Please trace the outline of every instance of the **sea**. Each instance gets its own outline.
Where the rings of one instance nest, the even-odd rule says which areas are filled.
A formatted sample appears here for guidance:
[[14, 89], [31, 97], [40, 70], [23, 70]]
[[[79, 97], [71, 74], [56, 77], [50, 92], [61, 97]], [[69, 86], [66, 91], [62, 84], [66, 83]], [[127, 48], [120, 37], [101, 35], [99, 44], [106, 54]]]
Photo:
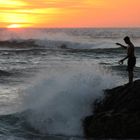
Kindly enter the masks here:
[[83, 121], [85, 117], [91, 115], [94, 109], [93, 102], [98, 99], [102, 99], [104, 96], [104, 90], [128, 83], [128, 74], [126, 70], [127, 62], [126, 60], [121, 66], [118, 61], [126, 56], [126, 50], [114, 44], [117, 42], [124, 44], [123, 38], [128, 35], [135, 46], [137, 62], [134, 72], [134, 80], [138, 79], [140, 75], [140, 28], [50, 28], [32, 29], [34, 28], [26, 29], [5, 29], [1, 28], [0, 31], [0, 140], [85, 140], [83, 129]]

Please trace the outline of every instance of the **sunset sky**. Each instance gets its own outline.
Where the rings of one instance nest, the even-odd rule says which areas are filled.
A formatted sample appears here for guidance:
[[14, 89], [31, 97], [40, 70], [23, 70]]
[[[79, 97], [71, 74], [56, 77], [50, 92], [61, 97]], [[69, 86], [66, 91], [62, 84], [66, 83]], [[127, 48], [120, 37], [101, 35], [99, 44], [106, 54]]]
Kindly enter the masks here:
[[0, 0], [0, 27], [12, 28], [25, 27], [60, 27], [140, 27], [140, 0]]

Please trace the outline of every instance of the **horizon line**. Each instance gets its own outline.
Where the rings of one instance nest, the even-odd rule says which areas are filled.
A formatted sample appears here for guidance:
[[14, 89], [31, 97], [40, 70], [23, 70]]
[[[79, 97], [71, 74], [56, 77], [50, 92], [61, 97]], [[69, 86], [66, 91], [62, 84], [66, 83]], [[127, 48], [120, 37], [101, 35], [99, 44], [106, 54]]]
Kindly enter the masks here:
[[[14, 28], [17, 29], [82, 29], [86, 28], [89, 29], [93, 28], [98, 29], [135, 29], [140, 28], [140, 26], [138, 27], [132, 27], [134, 26], [130, 27], [124, 27], [126, 26], [118, 27], [86, 27], [82, 26], [84, 27], [28, 27]], [[4, 27], [0, 27], [0, 29], [8, 29], [10, 28]]]

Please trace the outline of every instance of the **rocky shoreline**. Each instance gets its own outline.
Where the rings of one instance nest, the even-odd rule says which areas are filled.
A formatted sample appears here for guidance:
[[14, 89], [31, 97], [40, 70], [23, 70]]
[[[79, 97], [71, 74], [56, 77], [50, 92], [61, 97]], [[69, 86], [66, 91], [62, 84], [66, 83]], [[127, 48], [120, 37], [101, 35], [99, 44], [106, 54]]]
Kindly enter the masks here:
[[128, 85], [119, 86], [115, 88], [106, 90], [104, 92], [104, 98], [99, 100], [94, 101], [93, 111], [93, 115], [91, 116], [87, 116], [83, 122], [84, 131], [86, 137], [101, 138], [140, 138], [140, 80], [136, 80], [132, 85]]

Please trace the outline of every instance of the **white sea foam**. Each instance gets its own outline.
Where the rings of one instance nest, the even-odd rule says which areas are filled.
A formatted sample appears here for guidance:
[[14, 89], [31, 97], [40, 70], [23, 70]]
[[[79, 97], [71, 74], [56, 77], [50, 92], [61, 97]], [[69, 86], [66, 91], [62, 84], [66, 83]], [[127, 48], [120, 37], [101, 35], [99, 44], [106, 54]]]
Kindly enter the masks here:
[[82, 121], [86, 115], [90, 115], [92, 110], [91, 106], [94, 100], [103, 95], [103, 91], [101, 90], [114, 86], [117, 78], [109, 72], [99, 68], [95, 66], [91, 66], [84, 64], [84, 65], [66, 68], [59, 68], [56, 70], [51, 70], [44, 73], [40, 76], [39, 80], [35, 80], [33, 86], [27, 89], [26, 92], [27, 93], [25, 101], [26, 106], [32, 110], [26, 115], [27, 119], [32, 126], [36, 129], [40, 131], [41, 133], [54, 135], [81, 136], [83, 135], [82, 126]]

